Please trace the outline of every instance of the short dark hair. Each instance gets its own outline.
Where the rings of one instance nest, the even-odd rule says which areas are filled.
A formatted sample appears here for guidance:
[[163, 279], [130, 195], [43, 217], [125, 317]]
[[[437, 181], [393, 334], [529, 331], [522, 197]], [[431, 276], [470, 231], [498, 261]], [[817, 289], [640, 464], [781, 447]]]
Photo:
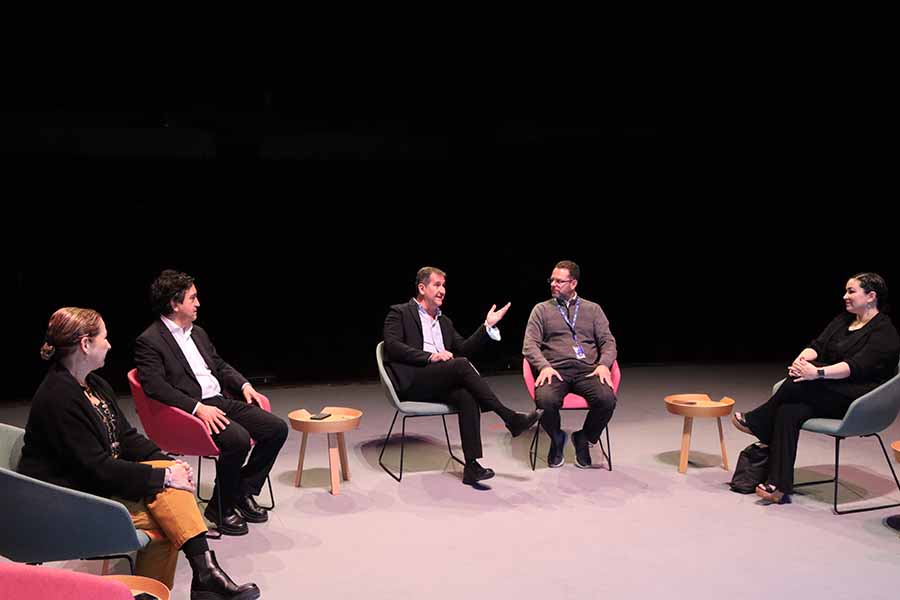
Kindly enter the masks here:
[[431, 274], [435, 274], [439, 276], [446, 277], [446, 273], [440, 269], [435, 267], [427, 266], [419, 269], [416, 276], [415, 287], [416, 292], [418, 295], [418, 286], [421, 282], [426, 285], [429, 283]]
[[851, 279], [855, 279], [859, 281], [861, 288], [867, 293], [875, 291], [876, 295], [876, 307], [881, 309], [883, 305], [888, 299], [888, 289], [885, 280], [879, 274], [872, 272], [863, 272], [852, 276]]
[[570, 276], [570, 278], [576, 280], [580, 280], [580, 268], [574, 261], [564, 260], [557, 263], [554, 268], [559, 269], [568, 269]]
[[194, 283], [193, 277], [181, 272], [167, 268], [152, 283], [150, 291], [150, 300], [153, 311], [160, 315], [165, 316], [171, 314], [173, 310], [171, 304], [173, 300], [179, 304], [184, 301], [185, 293]]

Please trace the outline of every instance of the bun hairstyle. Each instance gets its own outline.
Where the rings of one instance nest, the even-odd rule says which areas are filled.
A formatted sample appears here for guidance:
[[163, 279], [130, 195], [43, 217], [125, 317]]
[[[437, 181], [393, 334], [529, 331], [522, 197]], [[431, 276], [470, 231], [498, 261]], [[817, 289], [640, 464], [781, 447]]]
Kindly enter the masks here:
[[859, 281], [861, 288], [867, 293], [876, 292], [876, 307], [881, 310], [884, 306], [888, 299], [888, 289], [885, 280], [879, 274], [872, 272], [862, 272], [851, 277], [851, 279], [855, 279]]
[[63, 307], [54, 312], [49, 321], [45, 341], [40, 350], [41, 357], [45, 360], [58, 360], [74, 352], [81, 339], [85, 337], [93, 337], [99, 334], [101, 318], [98, 312], [91, 309], [72, 307]]

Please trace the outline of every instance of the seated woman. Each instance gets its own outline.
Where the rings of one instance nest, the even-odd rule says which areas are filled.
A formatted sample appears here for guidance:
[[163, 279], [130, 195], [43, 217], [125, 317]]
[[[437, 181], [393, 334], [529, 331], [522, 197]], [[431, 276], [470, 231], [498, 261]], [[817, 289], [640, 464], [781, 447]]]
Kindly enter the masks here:
[[34, 396], [26, 428], [25, 442], [19, 467], [21, 473], [55, 484], [122, 501], [130, 511], [136, 528], [161, 530], [167, 539], [153, 542], [138, 554], [136, 574], [157, 579], [172, 588], [179, 548], [185, 553], [192, 568], [191, 598], [252, 600], [259, 597], [259, 590], [254, 583], [237, 586], [220, 567], [206, 540], [207, 528], [193, 496], [194, 486], [192, 471], [186, 463], [173, 460], [131, 426], [117, 405], [115, 394], [107, 382], [92, 372], [102, 366], [110, 346], [104, 321], [96, 311], [80, 308], [61, 308], [52, 315], [40, 355], [52, 365]]
[[755, 436], [770, 447], [768, 482], [758, 485], [757, 495], [772, 503], [789, 503], [793, 487], [793, 473], [800, 430], [805, 420], [816, 417], [842, 419], [850, 405], [855, 399], [875, 388], [893, 376], [900, 360], [900, 338], [890, 318], [879, 311], [887, 299], [888, 290], [883, 278], [874, 273], [860, 273], [848, 279], [844, 296], [846, 312], [836, 317], [810, 345], [800, 353], [787, 370], [788, 376], [778, 390], [766, 403], [747, 413], [734, 413], [731, 420], [737, 429]]

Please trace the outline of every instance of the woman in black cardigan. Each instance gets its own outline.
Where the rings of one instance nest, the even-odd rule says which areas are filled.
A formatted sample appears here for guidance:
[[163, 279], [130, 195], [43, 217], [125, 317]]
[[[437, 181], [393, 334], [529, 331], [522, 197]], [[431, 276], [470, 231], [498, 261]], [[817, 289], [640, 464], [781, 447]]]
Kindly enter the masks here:
[[848, 279], [844, 297], [846, 312], [836, 317], [810, 345], [802, 351], [788, 368], [788, 376], [774, 395], [763, 405], [746, 413], [735, 412], [731, 420], [737, 429], [757, 437], [770, 447], [768, 482], [757, 487], [757, 495], [772, 503], [788, 503], [793, 489], [793, 472], [800, 430], [805, 420], [816, 417], [842, 419], [853, 401], [891, 378], [896, 373], [900, 356], [900, 338], [890, 318], [879, 310], [887, 299], [887, 287], [883, 278], [874, 273], [860, 273]]
[[110, 348], [105, 325], [99, 314], [89, 309], [62, 307], [51, 316], [41, 356], [53, 363], [33, 399], [27, 425], [19, 472], [54, 484], [124, 501], [138, 528], [162, 530], [166, 539], [153, 542], [138, 554], [136, 573], [160, 580], [171, 588], [179, 549], [187, 556], [193, 571], [191, 598], [251, 600], [260, 597], [256, 584], [236, 585], [219, 566], [206, 541], [207, 529], [193, 496], [195, 487], [190, 467], [182, 461], [173, 461], [151, 441], [136, 431], [118, 407], [115, 395], [108, 383], [93, 372], [104, 364], [106, 354]]

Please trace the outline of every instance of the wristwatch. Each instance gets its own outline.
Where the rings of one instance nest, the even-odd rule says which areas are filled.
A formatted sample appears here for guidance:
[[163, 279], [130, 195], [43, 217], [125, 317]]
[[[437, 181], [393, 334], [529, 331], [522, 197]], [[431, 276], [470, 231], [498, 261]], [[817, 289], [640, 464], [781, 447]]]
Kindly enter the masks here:
[[824, 379], [825, 377], [825, 372], [824, 368], [818, 368], [817, 370], [817, 374], [819, 379]]

